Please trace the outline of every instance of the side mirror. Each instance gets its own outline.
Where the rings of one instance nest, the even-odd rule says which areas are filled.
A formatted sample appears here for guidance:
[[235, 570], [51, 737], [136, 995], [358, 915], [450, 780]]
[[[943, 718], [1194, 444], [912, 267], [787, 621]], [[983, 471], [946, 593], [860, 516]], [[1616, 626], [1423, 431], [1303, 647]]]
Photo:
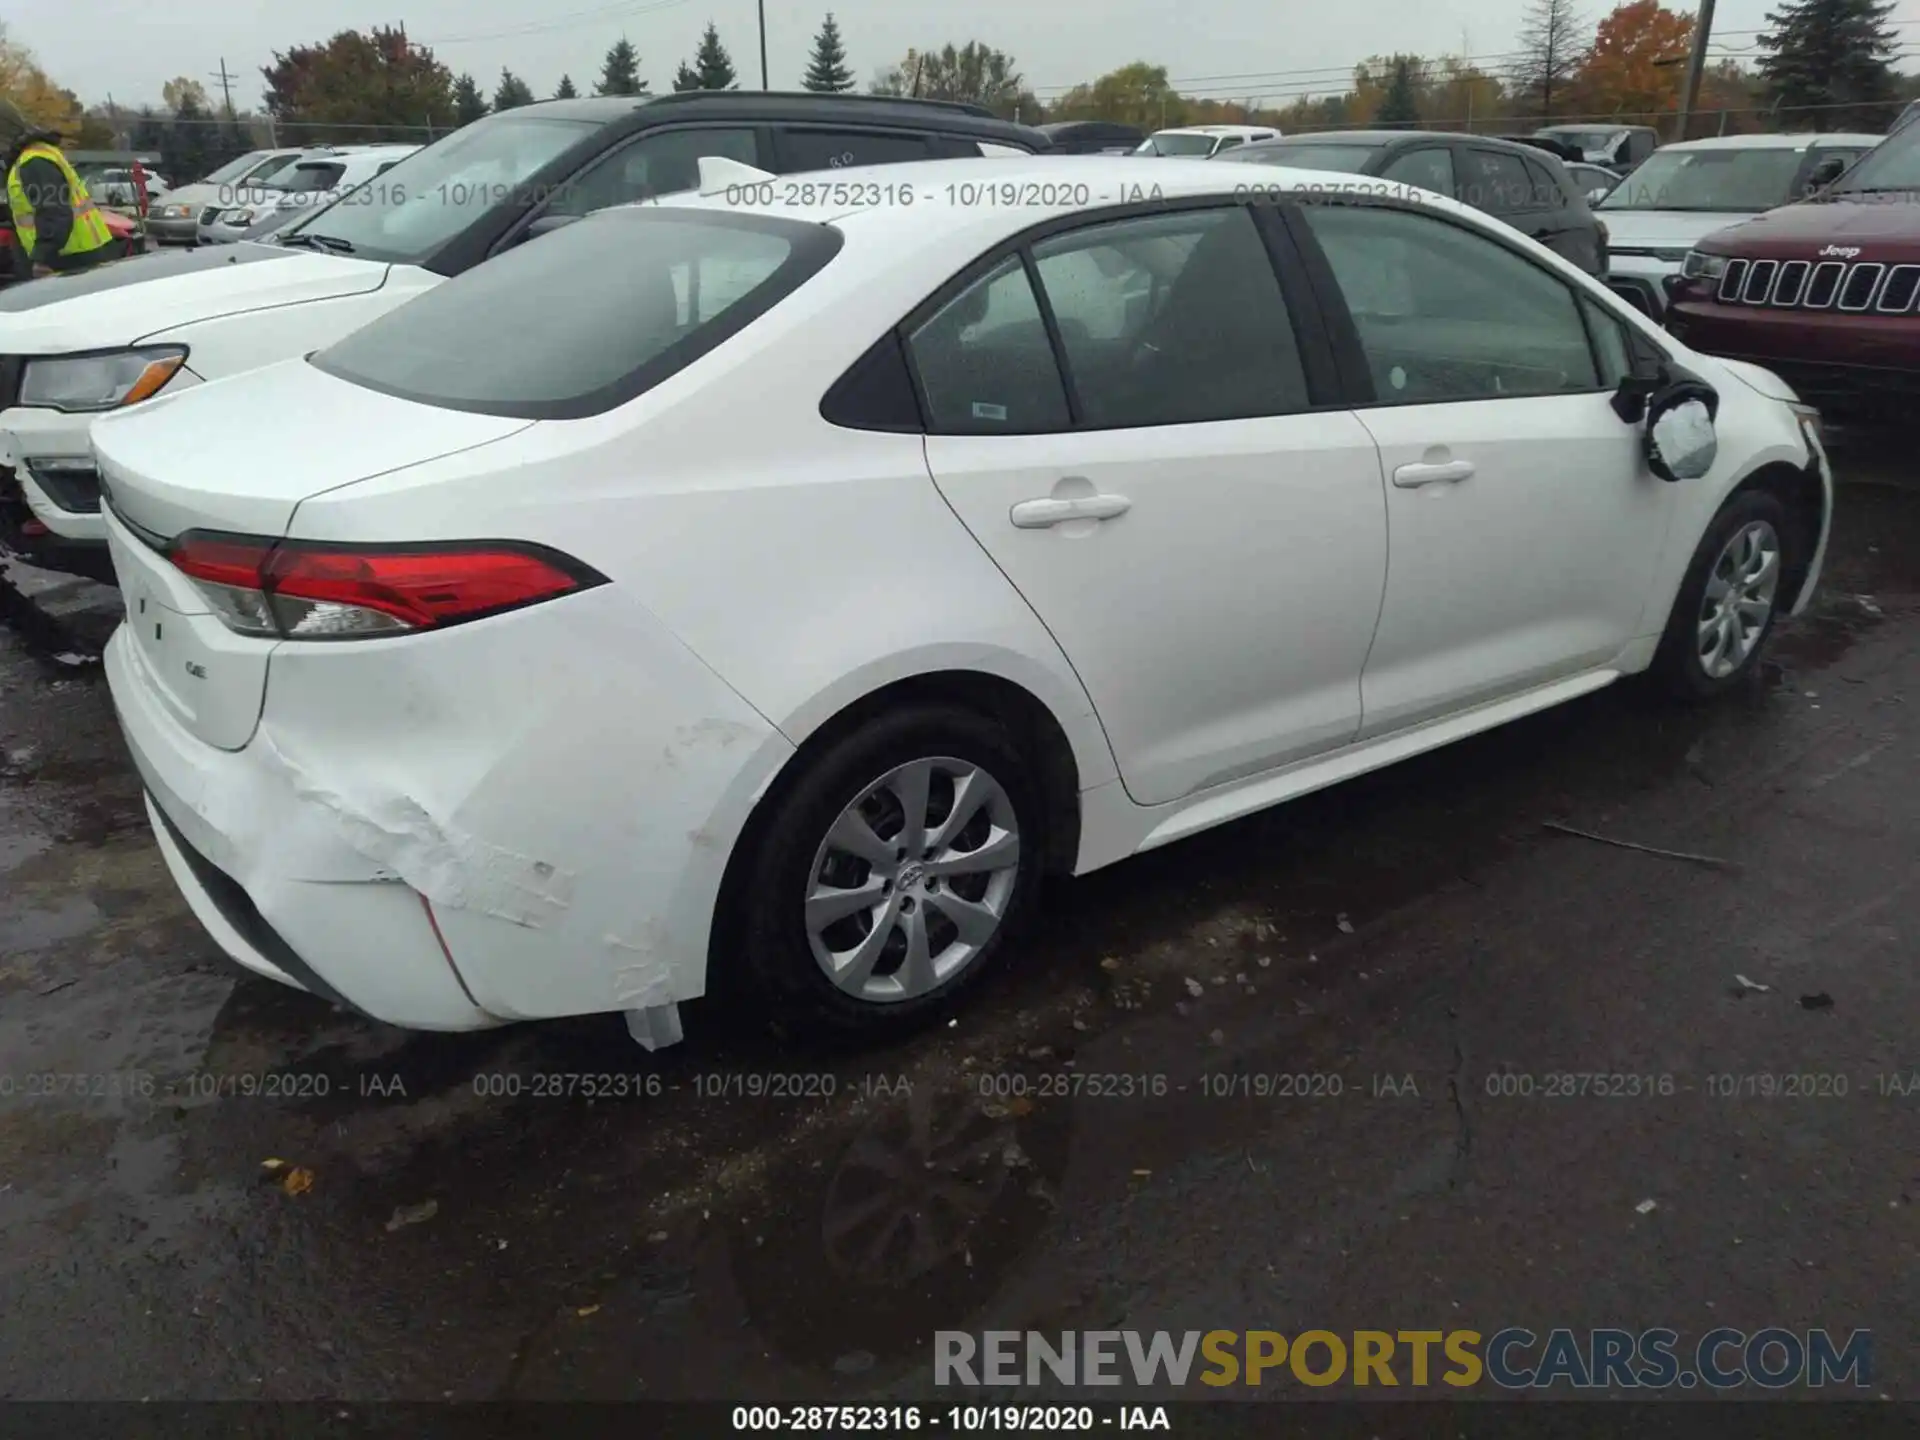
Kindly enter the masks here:
[[1698, 380], [1683, 379], [1665, 388], [1648, 402], [1644, 450], [1649, 470], [1667, 482], [1701, 478], [1710, 471], [1717, 456], [1717, 439], [1714, 428], [1718, 396], [1711, 388]]
[[1824, 189], [1842, 176], [1849, 167], [1849, 160], [1843, 156], [1832, 156], [1820, 161], [1814, 168], [1808, 177], [1807, 188], [1810, 193]]

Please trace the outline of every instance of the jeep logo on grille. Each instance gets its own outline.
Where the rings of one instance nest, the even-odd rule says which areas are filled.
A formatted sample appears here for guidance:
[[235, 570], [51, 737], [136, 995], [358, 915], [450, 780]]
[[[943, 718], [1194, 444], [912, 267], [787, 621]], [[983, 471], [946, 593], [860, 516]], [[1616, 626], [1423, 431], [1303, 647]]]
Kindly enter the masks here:
[[1819, 251], [1818, 256], [1822, 258], [1830, 257], [1851, 260], [1858, 256], [1862, 251], [1857, 247], [1846, 247], [1835, 245], [1829, 245]]

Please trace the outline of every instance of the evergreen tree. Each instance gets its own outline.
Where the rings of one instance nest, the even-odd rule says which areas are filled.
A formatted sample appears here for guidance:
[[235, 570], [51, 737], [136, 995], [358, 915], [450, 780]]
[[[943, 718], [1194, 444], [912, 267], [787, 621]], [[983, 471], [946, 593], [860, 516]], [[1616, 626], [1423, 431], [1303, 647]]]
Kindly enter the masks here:
[[1767, 14], [1769, 29], [1759, 39], [1764, 53], [1758, 68], [1783, 122], [1817, 130], [1880, 129], [1890, 122], [1898, 81], [1888, 60], [1898, 46], [1887, 19], [1895, 7], [1891, 0], [1797, 0]]
[[497, 112], [533, 103], [535, 98], [528, 84], [503, 66], [500, 82], [493, 97], [492, 108]]
[[596, 86], [596, 95], [643, 95], [648, 93], [647, 83], [639, 77], [638, 68], [639, 61], [635, 47], [624, 36], [609, 49], [604, 59], [602, 76]]
[[1389, 83], [1376, 116], [1376, 122], [1382, 126], [1401, 127], [1415, 125], [1419, 119], [1416, 95], [1416, 85], [1412, 67], [1413, 63], [1407, 56], [1395, 57], [1391, 69]]
[[577, 98], [578, 92], [569, 75], [564, 74], [557, 88], [553, 98], [558, 99], [566, 99]]
[[1518, 98], [1538, 117], [1551, 119], [1556, 102], [1565, 99], [1588, 51], [1583, 21], [1570, 0], [1532, 0], [1522, 25], [1519, 57], [1513, 69]]
[[714, 24], [709, 21], [694, 59], [694, 65], [699, 77], [699, 88], [709, 90], [727, 90], [737, 88], [737, 77], [731, 58], [721, 42]]
[[699, 73], [683, 61], [679, 66], [673, 82], [674, 92], [684, 92], [704, 89]]
[[462, 73], [456, 80], [453, 89], [453, 95], [456, 124], [463, 126], [481, 118], [489, 112], [489, 105], [471, 74]]
[[853, 75], [846, 63], [846, 52], [834, 14], [829, 11], [814, 41], [809, 67], [802, 82], [805, 89], [816, 92], [837, 93], [851, 91], [855, 83]]

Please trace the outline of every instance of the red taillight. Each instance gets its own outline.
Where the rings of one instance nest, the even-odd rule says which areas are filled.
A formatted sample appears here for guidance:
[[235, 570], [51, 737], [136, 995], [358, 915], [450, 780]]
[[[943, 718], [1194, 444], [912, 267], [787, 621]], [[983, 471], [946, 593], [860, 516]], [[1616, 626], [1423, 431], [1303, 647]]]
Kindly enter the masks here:
[[605, 582], [595, 571], [544, 547], [507, 542], [454, 542], [442, 544], [358, 546], [269, 540], [188, 532], [168, 552], [175, 567], [195, 581], [228, 626], [243, 633], [299, 638], [349, 638], [441, 627], [554, 598]]

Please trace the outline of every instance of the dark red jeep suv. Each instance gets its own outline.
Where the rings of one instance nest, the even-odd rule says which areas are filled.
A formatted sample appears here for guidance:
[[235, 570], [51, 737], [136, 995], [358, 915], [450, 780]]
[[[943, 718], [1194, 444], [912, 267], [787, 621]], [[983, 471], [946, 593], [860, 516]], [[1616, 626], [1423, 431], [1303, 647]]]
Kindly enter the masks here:
[[1666, 327], [1686, 344], [1715, 355], [1752, 361], [1778, 373], [1808, 403], [1839, 419], [1911, 422], [1920, 397], [1920, 171], [1920, 125], [1890, 136], [1832, 185], [1807, 202], [1782, 207], [1701, 239], [1669, 286]]

